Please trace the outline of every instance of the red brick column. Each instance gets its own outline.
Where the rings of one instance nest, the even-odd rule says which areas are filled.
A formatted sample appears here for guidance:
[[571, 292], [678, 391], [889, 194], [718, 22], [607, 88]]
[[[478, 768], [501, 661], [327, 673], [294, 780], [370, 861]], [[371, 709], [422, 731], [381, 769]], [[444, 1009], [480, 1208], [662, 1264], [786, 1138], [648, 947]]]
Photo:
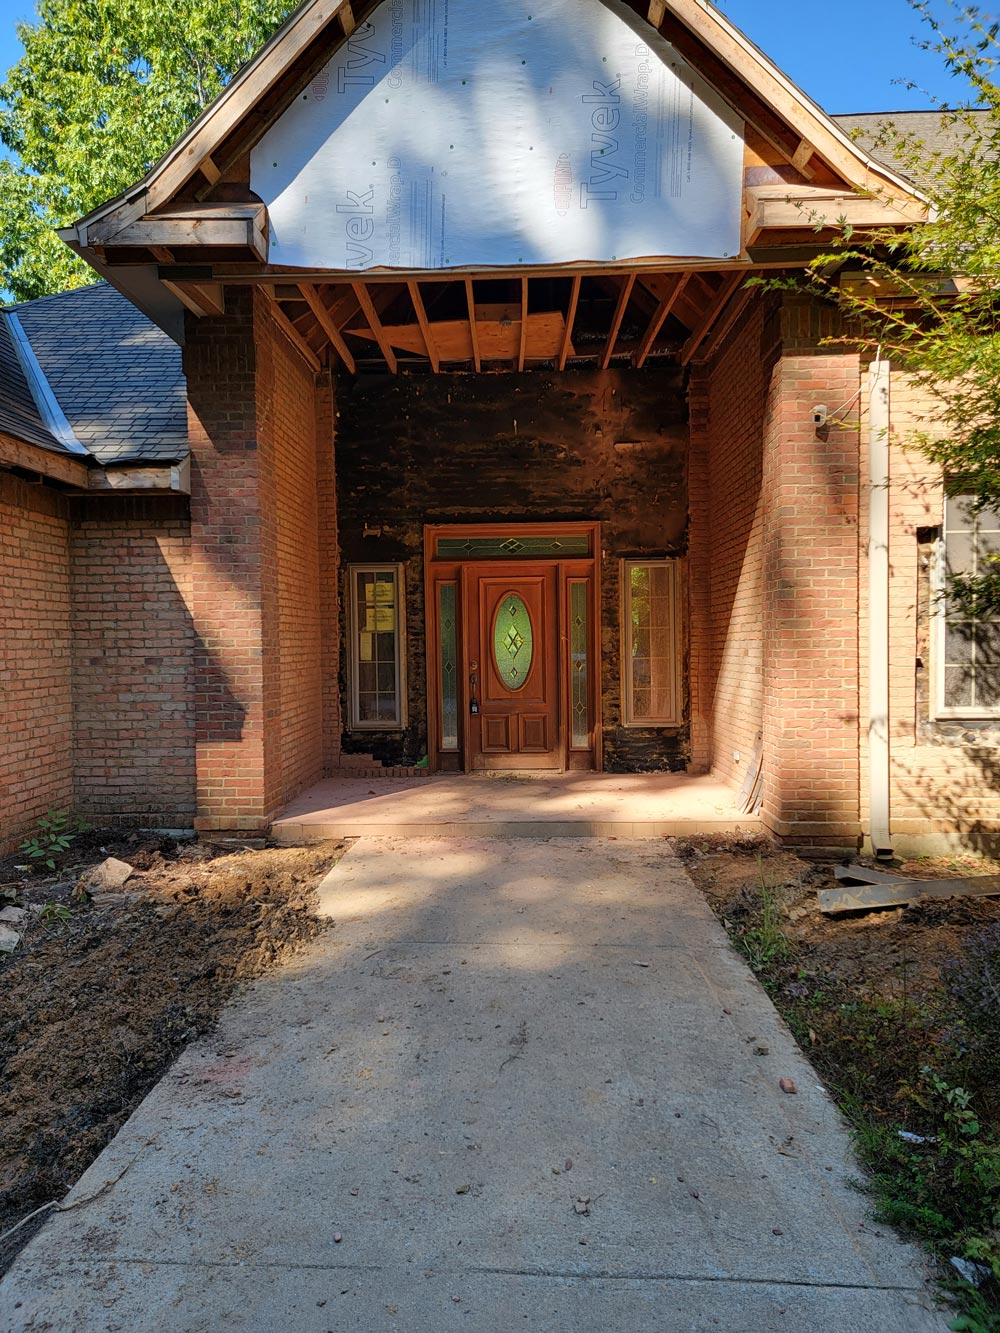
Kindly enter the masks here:
[[276, 661], [265, 653], [266, 624], [275, 618], [268, 586], [265, 500], [267, 461], [262, 462], [257, 435], [255, 317], [253, 292], [243, 289], [228, 292], [226, 317], [199, 319], [188, 317], [184, 355], [192, 461], [191, 533], [192, 607], [195, 631], [197, 828], [262, 828], [269, 818], [268, 789], [273, 788], [274, 742], [268, 734], [268, 697], [273, 696]]
[[712, 760], [712, 709], [714, 690], [711, 601], [711, 499], [709, 416], [710, 378], [705, 367], [696, 367], [692, 372], [688, 393], [690, 430], [688, 464], [688, 499], [687, 620], [689, 708], [691, 735], [690, 773], [708, 773]]
[[335, 465], [335, 390], [331, 374], [325, 372], [317, 380], [316, 421], [319, 520], [320, 600], [322, 639], [323, 757], [325, 775], [329, 776], [337, 766], [341, 750], [340, 668], [340, 584]]
[[[832, 312], [802, 301], [788, 300], [782, 313], [782, 354], [771, 377], [763, 440], [764, 552], [764, 819], [771, 830], [786, 840], [812, 846], [852, 846], [859, 835], [859, 453], [858, 400], [860, 368], [858, 355], [821, 346], [822, 337], [833, 333]], [[818, 431], [812, 422], [811, 408], [822, 403], [845, 420]]]

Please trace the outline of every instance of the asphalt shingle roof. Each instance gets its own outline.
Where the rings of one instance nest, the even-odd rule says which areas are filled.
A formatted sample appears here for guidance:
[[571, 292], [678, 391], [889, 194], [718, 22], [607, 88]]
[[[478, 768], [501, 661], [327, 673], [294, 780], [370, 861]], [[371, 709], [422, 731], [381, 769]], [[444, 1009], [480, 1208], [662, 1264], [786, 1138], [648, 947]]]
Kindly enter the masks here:
[[[952, 154], [959, 152], [969, 132], [962, 122], [951, 122], [938, 111], [905, 111], [894, 113], [868, 113], [833, 116], [834, 120], [862, 149], [918, 186], [926, 183], [926, 174], [914, 170], [908, 161], [900, 159], [885, 146], [878, 145], [878, 138], [883, 126], [889, 123], [903, 134], [921, 142], [928, 155], [937, 153]], [[989, 112], [984, 110], [971, 113], [977, 118], [989, 116]]]
[[0, 312], [0, 431], [27, 443], [63, 453], [69, 452], [53, 435], [45, 425], [34, 399], [15, 348], [13, 335], [6, 318]]
[[188, 454], [186, 398], [180, 348], [110, 285], [102, 283], [18, 305], [15, 310], [43, 372], [78, 441], [102, 464], [178, 461]]

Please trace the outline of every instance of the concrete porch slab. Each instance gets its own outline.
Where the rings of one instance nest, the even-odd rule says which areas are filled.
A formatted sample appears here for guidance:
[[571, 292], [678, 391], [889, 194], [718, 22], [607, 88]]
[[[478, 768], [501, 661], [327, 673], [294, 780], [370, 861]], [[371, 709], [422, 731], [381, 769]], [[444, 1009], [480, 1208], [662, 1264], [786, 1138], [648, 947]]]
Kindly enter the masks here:
[[665, 773], [627, 774], [568, 773], [556, 775], [437, 775], [415, 779], [372, 779], [341, 776], [316, 784], [292, 802], [272, 824], [272, 835], [280, 842], [294, 843], [331, 838], [374, 836], [509, 838], [612, 837], [635, 839], [762, 830], [760, 819], [740, 813], [736, 792], [714, 777]]

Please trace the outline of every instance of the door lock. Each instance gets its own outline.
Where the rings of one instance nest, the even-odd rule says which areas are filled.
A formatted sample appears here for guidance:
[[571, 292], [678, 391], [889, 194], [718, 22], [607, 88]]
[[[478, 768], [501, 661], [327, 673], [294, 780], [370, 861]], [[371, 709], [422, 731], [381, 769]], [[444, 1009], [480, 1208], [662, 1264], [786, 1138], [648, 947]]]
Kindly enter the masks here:
[[476, 695], [477, 678], [478, 662], [474, 661], [470, 663], [471, 668], [470, 681], [470, 715], [478, 715], [480, 711], [479, 704]]

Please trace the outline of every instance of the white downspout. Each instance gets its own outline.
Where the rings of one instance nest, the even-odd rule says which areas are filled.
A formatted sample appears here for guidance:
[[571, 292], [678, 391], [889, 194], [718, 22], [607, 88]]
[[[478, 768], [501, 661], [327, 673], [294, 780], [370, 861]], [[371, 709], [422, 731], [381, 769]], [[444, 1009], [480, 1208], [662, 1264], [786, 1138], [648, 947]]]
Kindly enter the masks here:
[[890, 447], [889, 443], [890, 385], [890, 365], [878, 352], [869, 372], [869, 620], [869, 690], [870, 835], [875, 857], [891, 856], [890, 798], [889, 673], [890, 645], [889, 620], [889, 521]]

